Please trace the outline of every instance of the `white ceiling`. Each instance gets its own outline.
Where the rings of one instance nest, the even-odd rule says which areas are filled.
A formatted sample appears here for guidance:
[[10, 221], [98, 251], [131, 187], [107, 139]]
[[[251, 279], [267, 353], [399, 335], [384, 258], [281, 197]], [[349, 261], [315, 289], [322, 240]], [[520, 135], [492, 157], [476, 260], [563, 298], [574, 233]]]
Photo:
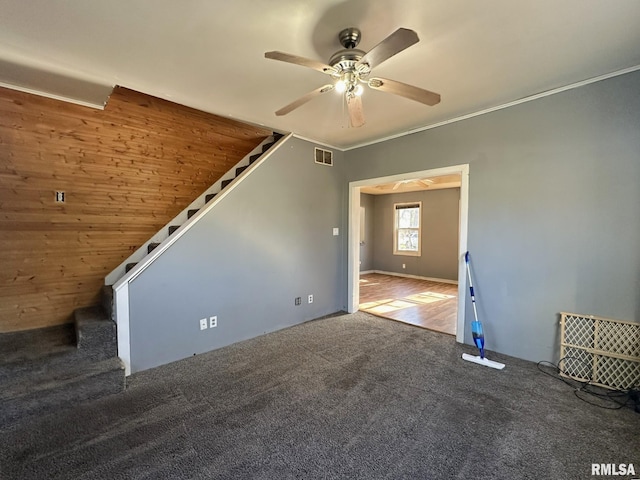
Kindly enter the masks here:
[[[90, 86], [116, 84], [209, 112], [285, 131], [341, 148], [352, 147], [494, 107], [543, 92], [640, 65], [640, 0], [259, 0], [112, 0], [108, 1], [66, 0], [0, 0], [0, 83], [16, 83], [32, 72], [42, 72], [26, 86], [35, 90], [53, 74], [58, 84], [61, 76], [90, 81]], [[278, 50], [326, 62], [340, 47], [336, 33], [349, 26], [360, 27], [364, 36], [358, 48], [367, 51], [399, 27], [415, 29], [421, 41], [374, 69], [374, 75], [398, 80], [440, 93], [443, 101], [432, 108], [400, 97], [367, 89], [362, 97], [367, 124], [360, 128], [350, 128], [340, 94], [329, 92], [283, 117], [275, 117], [274, 111], [327, 82], [329, 77], [310, 69], [263, 58], [266, 51]], [[26, 67], [18, 76], [10, 65]]]

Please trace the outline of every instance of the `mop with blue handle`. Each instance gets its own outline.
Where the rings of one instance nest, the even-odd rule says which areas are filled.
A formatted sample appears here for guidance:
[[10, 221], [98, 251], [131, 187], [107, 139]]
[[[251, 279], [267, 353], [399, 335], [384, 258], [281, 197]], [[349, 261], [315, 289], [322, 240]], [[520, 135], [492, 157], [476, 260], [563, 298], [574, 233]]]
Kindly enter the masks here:
[[465, 252], [465, 261], [469, 284], [470, 292], [475, 320], [471, 323], [473, 340], [480, 353], [480, 356], [474, 356], [464, 353], [462, 354], [462, 358], [467, 361], [468, 361], [500, 370], [504, 368], [504, 364], [486, 359], [484, 349], [484, 335], [482, 325], [478, 318], [470, 267], [469, 252]]

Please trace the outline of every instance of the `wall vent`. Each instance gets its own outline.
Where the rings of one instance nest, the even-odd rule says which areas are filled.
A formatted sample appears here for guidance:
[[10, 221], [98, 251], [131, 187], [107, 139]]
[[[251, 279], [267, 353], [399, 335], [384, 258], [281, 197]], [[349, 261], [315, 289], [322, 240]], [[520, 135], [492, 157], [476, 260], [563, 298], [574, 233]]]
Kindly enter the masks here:
[[315, 163], [331, 166], [333, 165], [333, 152], [329, 150], [325, 150], [317, 147], [315, 147]]

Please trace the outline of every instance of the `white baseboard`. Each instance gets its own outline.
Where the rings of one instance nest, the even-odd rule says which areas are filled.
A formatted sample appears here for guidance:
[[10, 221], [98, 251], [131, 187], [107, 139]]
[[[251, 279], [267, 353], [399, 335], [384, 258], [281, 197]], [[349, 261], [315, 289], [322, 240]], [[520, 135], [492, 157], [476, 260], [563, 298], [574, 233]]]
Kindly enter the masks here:
[[400, 277], [416, 279], [429, 281], [443, 283], [458, 285], [458, 281], [456, 280], [445, 279], [430, 277], [419, 276], [415, 275], [392, 272], [376, 270], [371, 270], [373, 271], [360, 272], [360, 274], [373, 273], [381, 274]]
[[360, 275], [367, 274], [376, 273], [376, 271], [374, 270], [368, 270], [366, 271], [359, 271]]

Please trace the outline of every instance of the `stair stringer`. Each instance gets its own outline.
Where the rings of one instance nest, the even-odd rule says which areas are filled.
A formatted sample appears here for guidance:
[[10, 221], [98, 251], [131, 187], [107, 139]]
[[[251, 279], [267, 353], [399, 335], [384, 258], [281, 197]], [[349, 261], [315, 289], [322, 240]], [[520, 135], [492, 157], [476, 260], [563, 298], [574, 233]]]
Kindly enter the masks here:
[[[270, 136], [242, 159], [177, 215], [172, 219], [105, 277], [105, 285], [113, 285], [129, 273], [135, 276], [134, 271], [138, 271], [137, 266], [127, 273], [126, 269], [127, 265], [133, 263], [147, 263], [147, 256], [151, 261], [157, 257], [152, 255], [159, 249], [164, 249], [169, 245], [165, 245], [166, 240], [175, 236], [185, 225], [193, 223], [195, 217], [200, 217], [201, 211], [189, 218], [188, 214], [189, 210], [199, 210], [215, 201], [216, 197], [208, 203], [204, 200], [208, 195], [213, 194], [219, 195], [221, 191], [230, 189], [235, 180], [245, 176], [275, 148], [276, 148], [283, 139], [275, 141], [273, 136]], [[172, 234], [168, 234], [169, 226], [180, 225], [180, 229]], [[153, 243], [161, 244], [152, 251], [148, 254], [148, 246]], [[261, 157], [251, 165], [250, 157], [262, 153]], [[262, 147], [270, 143], [275, 143], [267, 152], [262, 152]], [[241, 174], [236, 177], [235, 172], [239, 167], [247, 167]], [[234, 181], [223, 189], [221, 184], [228, 179]]]
[[[129, 376], [131, 372], [131, 362], [129, 316], [129, 284], [169, 248], [183, 235], [212, 209], [250, 174], [264, 162], [290, 138], [294, 135], [288, 134], [277, 139], [272, 147], [262, 153], [262, 146], [275, 141], [269, 138], [263, 142], [237, 164], [164, 227], [161, 231], [150, 239], [108, 276], [109, 280], [116, 277], [110, 277], [115, 271], [124, 272], [113, 284], [113, 319], [116, 323], [117, 327], [118, 355], [125, 367], [125, 375]], [[154, 241], [161, 232], [167, 232], [169, 227], [178, 223], [182, 219], [182, 225], [171, 235], [167, 234], [157, 247], [146, 255], [145, 250]], [[138, 252], [142, 253], [141, 260], [130, 270], [126, 272], [126, 266]], [[196, 213], [188, 219], [188, 210], [197, 208], [204, 203]], [[207, 203], [204, 198], [211, 193], [216, 193], [215, 197]], [[235, 177], [235, 170], [240, 167], [247, 167], [243, 172]], [[251, 164], [250, 157], [261, 153], [260, 157]], [[232, 180], [224, 189], [220, 187], [225, 180]], [[104, 284], [109, 285], [106, 278]]]

